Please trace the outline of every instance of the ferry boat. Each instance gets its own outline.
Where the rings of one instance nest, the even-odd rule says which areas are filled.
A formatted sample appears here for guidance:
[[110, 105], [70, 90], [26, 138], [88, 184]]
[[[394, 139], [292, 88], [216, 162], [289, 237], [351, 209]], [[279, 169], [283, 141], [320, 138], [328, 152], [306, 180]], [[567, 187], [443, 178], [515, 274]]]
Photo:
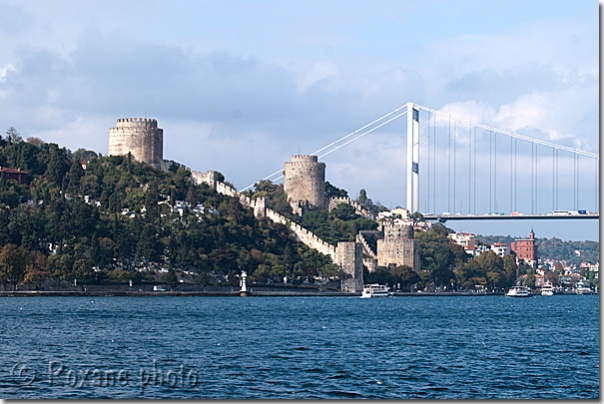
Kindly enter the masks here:
[[549, 282], [545, 282], [541, 290], [541, 295], [544, 296], [553, 296], [553, 285]]
[[389, 297], [393, 295], [392, 294], [387, 286], [378, 284], [368, 284], [364, 286], [364, 288], [361, 297], [364, 298]]
[[505, 295], [508, 297], [531, 297], [530, 291], [528, 287], [520, 285], [516, 285], [509, 289], [508, 293]]

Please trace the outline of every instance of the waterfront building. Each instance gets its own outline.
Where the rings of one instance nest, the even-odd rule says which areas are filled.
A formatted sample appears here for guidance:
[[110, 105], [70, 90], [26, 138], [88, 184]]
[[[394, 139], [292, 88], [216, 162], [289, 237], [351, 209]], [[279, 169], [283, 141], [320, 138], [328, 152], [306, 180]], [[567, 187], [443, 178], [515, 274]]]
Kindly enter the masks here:
[[532, 228], [528, 239], [518, 239], [510, 244], [510, 250], [516, 254], [517, 262], [524, 261], [531, 266], [535, 267], [537, 260], [537, 248], [535, 244], [535, 235]]

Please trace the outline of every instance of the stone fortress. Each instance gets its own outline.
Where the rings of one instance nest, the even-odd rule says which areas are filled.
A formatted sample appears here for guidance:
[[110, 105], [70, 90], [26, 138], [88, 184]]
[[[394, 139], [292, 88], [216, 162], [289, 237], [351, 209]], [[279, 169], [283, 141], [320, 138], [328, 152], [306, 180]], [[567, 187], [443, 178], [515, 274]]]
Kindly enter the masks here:
[[136, 161], [146, 163], [157, 169], [163, 169], [163, 129], [158, 128], [157, 120], [144, 118], [126, 118], [122, 119], [118, 119], [115, 127], [109, 129], [109, 144], [108, 155], [125, 155], [130, 152]]
[[[240, 203], [252, 209], [257, 217], [266, 217], [291, 229], [296, 239], [330, 257], [340, 268], [342, 275], [341, 290], [351, 292], [361, 292], [363, 288], [363, 265], [372, 273], [380, 266], [407, 265], [416, 271], [420, 271], [419, 241], [413, 239], [413, 226], [406, 222], [389, 218], [379, 220], [378, 231], [358, 233], [355, 242], [338, 242], [336, 247], [321, 239], [311, 232], [269, 208], [265, 197], [252, 199], [240, 193], [230, 185], [218, 180], [217, 172], [211, 171], [204, 173], [185, 168], [191, 172], [191, 180], [197, 184], [204, 183], [219, 193], [239, 198]], [[284, 189], [294, 213], [301, 215], [312, 206], [327, 210], [333, 210], [341, 203], [346, 203], [354, 207], [356, 213], [367, 218], [375, 219], [374, 215], [349, 198], [326, 198], [325, 189], [325, 163], [319, 162], [317, 156], [309, 155], [293, 155], [291, 162], [284, 162]], [[163, 129], [158, 128], [156, 119], [128, 118], [117, 120], [117, 127], [109, 129], [109, 155], [125, 155], [130, 152], [137, 161], [144, 162], [158, 169], [166, 171], [170, 164], [175, 162], [163, 160]], [[364, 237], [370, 233], [378, 239], [375, 252]]]
[[[360, 284], [362, 288], [362, 266], [365, 265], [370, 272], [374, 272], [379, 267], [383, 267], [407, 265], [416, 271], [420, 271], [420, 249], [419, 240], [414, 239], [413, 223], [392, 217], [385, 217], [378, 220], [379, 226], [378, 230], [373, 232], [361, 232], [357, 235], [356, 242], [346, 247], [338, 243], [335, 262], [339, 264], [343, 273], [360, 273]], [[325, 164], [318, 161], [317, 156], [311, 156], [293, 155], [291, 162], [284, 163], [284, 190], [288, 196], [288, 201], [295, 214], [301, 215], [311, 206], [317, 207], [321, 209], [333, 210], [341, 203], [347, 203], [354, 207], [356, 213], [370, 219], [376, 219], [373, 215], [357, 203], [347, 198], [331, 198], [327, 200], [325, 193]], [[377, 240], [376, 252], [366, 241], [364, 233], [371, 233]], [[360, 271], [353, 269], [360, 265]], [[353, 285], [358, 288], [358, 282]]]

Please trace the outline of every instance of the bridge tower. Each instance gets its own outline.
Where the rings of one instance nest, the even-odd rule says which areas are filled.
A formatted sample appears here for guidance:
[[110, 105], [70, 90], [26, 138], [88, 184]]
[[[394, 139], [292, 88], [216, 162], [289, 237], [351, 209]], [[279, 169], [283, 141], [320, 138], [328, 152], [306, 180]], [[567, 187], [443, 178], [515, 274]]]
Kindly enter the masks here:
[[412, 213], [419, 211], [419, 109], [417, 109], [413, 103], [408, 103], [407, 106], [407, 204], [406, 208]]

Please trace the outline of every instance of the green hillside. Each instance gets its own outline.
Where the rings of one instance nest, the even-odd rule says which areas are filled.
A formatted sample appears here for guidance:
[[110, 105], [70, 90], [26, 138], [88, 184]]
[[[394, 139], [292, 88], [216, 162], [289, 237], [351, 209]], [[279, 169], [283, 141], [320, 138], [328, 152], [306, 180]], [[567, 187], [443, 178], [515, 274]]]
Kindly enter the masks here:
[[[158, 171], [145, 164], [133, 162], [129, 156], [102, 157], [91, 151], [79, 150], [73, 153], [55, 144], [46, 144], [38, 139], [0, 138], [0, 167], [21, 168], [28, 173], [28, 184], [19, 184], [14, 180], [8, 180], [4, 172], [0, 177], [0, 270], [0, 281], [5, 287], [23, 282], [36, 283], [52, 280], [77, 281], [81, 283], [141, 282], [161, 279], [156, 272], [169, 270], [167, 281], [173, 282], [173, 270], [182, 271], [191, 282], [233, 284], [237, 281], [234, 275], [247, 269], [251, 281], [282, 281], [283, 275], [289, 277], [338, 274], [329, 258], [295, 241], [286, 227], [266, 219], [257, 220], [251, 211], [240, 205], [237, 199], [220, 195], [205, 185], [194, 185], [190, 180], [190, 172], [173, 164], [169, 172]], [[84, 170], [81, 161], [88, 161]]]

